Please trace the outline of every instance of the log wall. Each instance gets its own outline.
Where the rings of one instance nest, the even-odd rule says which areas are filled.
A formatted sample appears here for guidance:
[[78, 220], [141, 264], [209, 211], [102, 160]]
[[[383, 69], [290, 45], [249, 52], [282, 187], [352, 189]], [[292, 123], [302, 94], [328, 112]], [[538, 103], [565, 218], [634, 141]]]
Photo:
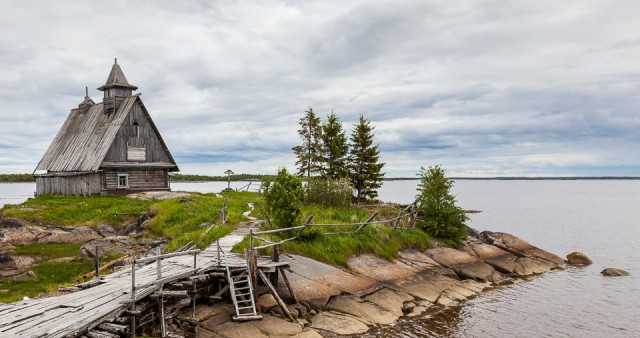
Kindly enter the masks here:
[[[167, 189], [169, 188], [168, 181], [168, 174], [166, 169], [150, 170], [105, 170], [103, 173], [103, 189], [110, 191], [115, 190], [146, 190]], [[128, 188], [118, 188], [118, 174], [128, 174]]]
[[40, 176], [36, 177], [36, 196], [49, 193], [67, 195], [84, 195], [99, 194], [102, 187], [100, 173], [89, 173], [70, 176]]

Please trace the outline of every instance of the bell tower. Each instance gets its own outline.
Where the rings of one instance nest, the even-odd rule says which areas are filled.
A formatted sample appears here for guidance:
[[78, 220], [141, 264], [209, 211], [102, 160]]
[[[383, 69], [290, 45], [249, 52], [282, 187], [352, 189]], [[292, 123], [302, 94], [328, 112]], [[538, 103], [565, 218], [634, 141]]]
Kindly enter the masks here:
[[117, 58], [115, 58], [111, 71], [105, 84], [97, 89], [104, 92], [104, 97], [103, 101], [104, 105], [104, 113], [109, 114], [115, 113], [119, 107], [120, 104], [124, 98], [132, 96], [132, 91], [137, 89], [139, 87], [129, 84], [121, 68], [117, 63]]

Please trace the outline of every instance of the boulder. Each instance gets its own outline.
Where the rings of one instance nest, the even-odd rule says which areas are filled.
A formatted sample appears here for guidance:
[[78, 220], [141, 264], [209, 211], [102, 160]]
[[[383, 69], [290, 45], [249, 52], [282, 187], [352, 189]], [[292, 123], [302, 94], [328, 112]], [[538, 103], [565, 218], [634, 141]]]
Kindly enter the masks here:
[[567, 258], [567, 263], [570, 265], [580, 266], [584, 266], [592, 264], [592, 263], [591, 259], [584, 254], [580, 252], [572, 252], [566, 256]]
[[116, 236], [117, 233], [115, 229], [111, 226], [107, 224], [100, 224], [97, 226], [97, 230], [100, 235], [104, 237], [111, 237]]
[[23, 281], [35, 278], [37, 277], [35, 273], [33, 271], [29, 270], [29, 271], [14, 277], [13, 278], [14, 281]]
[[12, 276], [18, 274], [19, 271], [16, 263], [11, 256], [1, 253], [0, 254], [0, 277]]
[[19, 270], [24, 270], [28, 268], [33, 265], [36, 261], [38, 257], [29, 256], [21, 255], [13, 255], [12, 258], [16, 264]]
[[14, 250], [15, 248], [15, 246], [13, 244], [6, 240], [0, 238], [0, 253], [6, 253]]
[[509, 252], [518, 257], [525, 257], [539, 261], [546, 261], [540, 266], [543, 267], [549, 265], [545, 262], [551, 263], [552, 268], [560, 268], [564, 267], [564, 260], [558, 256], [538, 248], [519, 238], [510, 234], [506, 233], [484, 231], [479, 236], [484, 243], [496, 246], [505, 251]]
[[507, 273], [516, 273], [516, 262], [518, 258], [514, 255], [495, 246], [484, 243], [470, 243], [468, 247], [479, 259], [490, 265], [500, 272]]
[[69, 228], [49, 227], [43, 228], [41, 232], [37, 236], [37, 242], [42, 243], [56, 243], [79, 242], [86, 242], [95, 239], [103, 238], [96, 231], [86, 226], [82, 226], [75, 228]]
[[95, 239], [90, 241], [81, 247], [78, 256], [82, 258], [95, 258], [96, 247], [98, 247], [99, 255], [103, 256], [107, 254], [118, 253], [132, 253], [137, 247], [133, 241], [126, 237], [109, 237], [107, 238]]
[[478, 258], [469, 254], [469, 253], [446, 247], [429, 248], [425, 254], [440, 264], [454, 270], [462, 279], [471, 279], [482, 282], [493, 281], [496, 277], [497, 272], [490, 265], [485, 263]]
[[601, 274], [604, 276], [627, 276], [630, 274], [627, 271], [615, 268], [607, 268], [603, 270], [602, 269]]

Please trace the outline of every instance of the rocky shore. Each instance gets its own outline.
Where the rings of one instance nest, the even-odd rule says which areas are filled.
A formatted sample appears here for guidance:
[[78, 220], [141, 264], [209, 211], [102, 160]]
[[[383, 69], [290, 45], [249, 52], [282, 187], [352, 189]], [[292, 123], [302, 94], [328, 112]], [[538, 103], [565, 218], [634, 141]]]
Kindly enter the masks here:
[[[505, 233], [479, 232], [470, 229], [468, 242], [461, 249], [453, 249], [435, 243], [434, 247], [421, 252], [409, 249], [399, 252], [396, 260], [390, 261], [375, 255], [363, 255], [349, 259], [350, 270], [340, 269], [300, 255], [282, 254], [281, 260], [289, 262], [288, 278], [299, 301], [295, 305], [292, 299], [287, 299], [288, 292], [282, 278], [277, 286], [296, 321], [292, 322], [285, 318], [272, 295], [263, 289], [257, 302], [264, 319], [241, 323], [230, 320], [234, 312], [233, 305], [223, 300], [196, 305], [197, 337], [250, 337], [273, 336], [314, 337], [359, 336], [378, 326], [392, 324], [402, 316], [413, 317], [440, 310], [448, 306], [477, 296], [491, 289], [509, 284], [519, 279], [565, 267], [565, 262], [562, 258], [533, 246], [515, 236]], [[4, 276], [18, 274], [28, 262], [27, 258], [7, 255], [13, 243], [35, 243], [88, 242], [79, 254], [92, 258], [92, 249], [99, 245], [101, 252], [128, 252], [150, 247], [159, 243], [147, 243], [138, 237], [143, 233], [148, 216], [142, 216], [138, 221], [117, 230], [105, 225], [93, 229], [87, 227], [69, 228], [39, 227], [23, 224], [16, 220], [0, 219], [0, 270]], [[191, 307], [184, 309], [184, 317], [191, 317]]]
[[[471, 231], [467, 244], [460, 250], [437, 246], [422, 252], [407, 249], [399, 253], [399, 258], [391, 262], [374, 255], [363, 255], [353, 258], [348, 262], [353, 271], [346, 271], [299, 255], [282, 255], [282, 259], [290, 263], [289, 279], [300, 304], [289, 305], [290, 311], [296, 318], [295, 323], [285, 320], [273, 297], [268, 292], [261, 296], [258, 303], [265, 315], [263, 320], [239, 323], [231, 321], [233, 306], [227, 303], [218, 303], [213, 305], [199, 304], [196, 313], [198, 324], [197, 337], [250, 337], [273, 336], [312, 337], [330, 337], [346, 335], [362, 335], [374, 327], [391, 324], [403, 316], [417, 316], [429, 311], [436, 311], [449, 305], [475, 297], [493, 288], [511, 283], [517, 279], [565, 267], [565, 261], [559, 257], [538, 248], [510, 234]], [[286, 287], [281, 281], [278, 294], [287, 295]]]

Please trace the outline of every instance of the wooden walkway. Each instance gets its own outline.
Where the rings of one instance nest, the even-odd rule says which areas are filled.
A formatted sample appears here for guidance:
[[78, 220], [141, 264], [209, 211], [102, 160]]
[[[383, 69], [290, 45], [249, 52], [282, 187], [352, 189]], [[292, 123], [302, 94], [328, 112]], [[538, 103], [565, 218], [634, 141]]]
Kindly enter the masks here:
[[[45, 298], [21, 301], [6, 305], [0, 306], [0, 337], [26, 336], [31, 337], [73, 337], [80, 336], [99, 324], [112, 319], [124, 313], [131, 303], [131, 267], [104, 277], [99, 285], [68, 294]], [[196, 256], [196, 269], [194, 269], [194, 257], [190, 255], [162, 259], [161, 270], [162, 277], [158, 282], [156, 264], [152, 263], [135, 269], [136, 299], [144, 298], [159, 289], [162, 285], [186, 279], [192, 276], [201, 275], [218, 269], [226, 263], [231, 267], [246, 267], [247, 263], [242, 255], [228, 253], [238, 238], [222, 238], [219, 247], [226, 253], [226, 258], [219, 262], [218, 248], [215, 243]], [[268, 257], [258, 257], [258, 268], [271, 270], [289, 264], [273, 262]]]

